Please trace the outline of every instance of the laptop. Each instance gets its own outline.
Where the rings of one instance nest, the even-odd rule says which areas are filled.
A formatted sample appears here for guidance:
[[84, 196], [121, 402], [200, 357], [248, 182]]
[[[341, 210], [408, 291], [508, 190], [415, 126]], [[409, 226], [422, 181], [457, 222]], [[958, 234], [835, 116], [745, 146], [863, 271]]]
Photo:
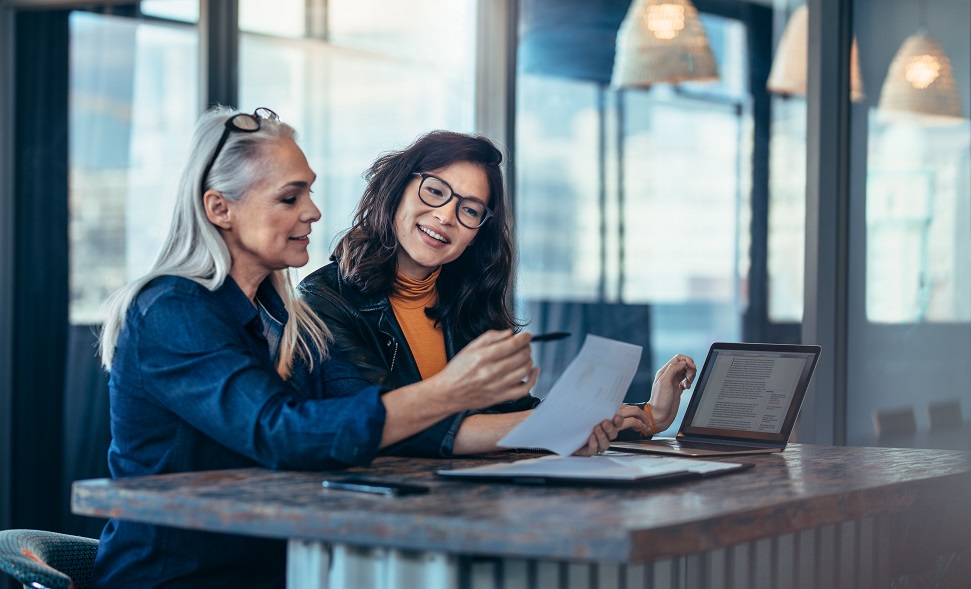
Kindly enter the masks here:
[[611, 449], [617, 451], [657, 453], [699, 457], [753, 454], [780, 452], [786, 447], [822, 349], [815, 345], [766, 344], [752, 343], [713, 343], [697, 379], [695, 388], [676, 437], [612, 442]]

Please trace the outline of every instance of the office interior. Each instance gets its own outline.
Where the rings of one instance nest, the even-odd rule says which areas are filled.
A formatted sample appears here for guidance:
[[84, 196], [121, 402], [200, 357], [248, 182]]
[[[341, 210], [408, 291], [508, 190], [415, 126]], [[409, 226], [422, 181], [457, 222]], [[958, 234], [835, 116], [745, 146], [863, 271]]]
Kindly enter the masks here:
[[[578, 337], [545, 345], [534, 354], [544, 373], [535, 393], [542, 397], [588, 333], [643, 345], [642, 363], [627, 401], [645, 401], [655, 369], [676, 352], [703, 359], [712, 341], [818, 343], [824, 350], [793, 441], [827, 445], [893, 445], [971, 450], [971, 124], [971, 2], [958, 0], [693, 0], [717, 72], [629, 83], [615, 79], [619, 34], [630, 0], [85, 0], [0, 0], [0, 465], [0, 528], [36, 528], [97, 537], [103, 522], [70, 514], [70, 482], [107, 476], [107, 377], [95, 352], [101, 304], [108, 293], [146, 270], [165, 230], [192, 124], [208, 104], [271, 108], [293, 125], [318, 177], [314, 195], [323, 217], [313, 230], [310, 262], [297, 277], [327, 263], [333, 239], [346, 227], [364, 185], [363, 172], [375, 157], [437, 127], [485, 134], [502, 146], [519, 250], [515, 294], [517, 314], [535, 332], [567, 329]], [[907, 87], [944, 90], [932, 99], [898, 98]], [[914, 37], [933, 44], [915, 57], [902, 54]], [[809, 14], [801, 31], [787, 32], [805, 7]], [[662, 21], [660, 26], [688, 29], [682, 21]]]

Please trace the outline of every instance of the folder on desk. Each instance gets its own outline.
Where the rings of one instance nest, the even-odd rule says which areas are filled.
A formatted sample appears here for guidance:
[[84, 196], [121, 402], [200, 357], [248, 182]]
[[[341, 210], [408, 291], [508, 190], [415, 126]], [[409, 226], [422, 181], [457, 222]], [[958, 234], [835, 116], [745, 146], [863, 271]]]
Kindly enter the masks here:
[[641, 484], [646, 482], [698, 478], [738, 471], [754, 466], [749, 463], [720, 462], [668, 456], [635, 456], [618, 453], [587, 457], [571, 456], [547, 456], [510, 462], [494, 463], [475, 467], [437, 471], [437, 475], [464, 479], [499, 480], [521, 483], [540, 484], [568, 483], [579, 484]]

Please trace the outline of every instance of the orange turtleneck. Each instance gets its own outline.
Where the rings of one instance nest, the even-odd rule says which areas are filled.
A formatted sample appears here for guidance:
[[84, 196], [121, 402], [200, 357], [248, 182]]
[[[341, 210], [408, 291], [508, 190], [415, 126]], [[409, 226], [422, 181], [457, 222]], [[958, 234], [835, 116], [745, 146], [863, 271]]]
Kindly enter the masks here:
[[436, 327], [434, 320], [425, 315], [425, 309], [434, 305], [437, 301], [436, 281], [441, 271], [440, 267], [424, 280], [417, 280], [398, 273], [393, 291], [389, 298], [392, 308], [418, 366], [422, 379], [426, 379], [441, 371], [447, 363], [443, 331], [440, 325]]

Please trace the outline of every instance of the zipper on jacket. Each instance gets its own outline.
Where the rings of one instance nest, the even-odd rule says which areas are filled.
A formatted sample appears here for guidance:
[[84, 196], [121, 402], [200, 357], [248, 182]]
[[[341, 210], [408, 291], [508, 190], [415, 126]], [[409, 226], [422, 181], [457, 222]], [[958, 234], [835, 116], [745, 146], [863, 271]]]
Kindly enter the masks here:
[[397, 353], [398, 349], [398, 343], [393, 339], [395, 338], [390, 338], [386, 345], [390, 345], [394, 342], [394, 347], [392, 359], [390, 365], [389, 372], [393, 372], [396, 360]]

